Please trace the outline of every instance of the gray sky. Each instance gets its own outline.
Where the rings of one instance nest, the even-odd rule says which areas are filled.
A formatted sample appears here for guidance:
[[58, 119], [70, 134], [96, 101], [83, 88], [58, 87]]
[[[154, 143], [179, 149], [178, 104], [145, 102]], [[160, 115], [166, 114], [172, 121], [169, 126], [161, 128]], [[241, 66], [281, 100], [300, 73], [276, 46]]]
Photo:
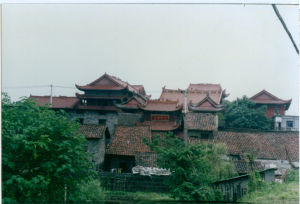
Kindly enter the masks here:
[[[36, 86], [52, 84], [62, 86], [74, 87], [75, 83], [82, 85], [86, 84], [94, 80], [106, 72], [116, 76], [132, 84], [143, 84], [147, 93], [152, 94], [152, 98], [159, 97], [162, 87], [184, 89], [191, 83], [220, 83], [230, 94], [230, 101], [245, 94], [249, 97], [264, 89], [283, 99], [294, 99], [287, 114], [298, 115], [298, 86], [299, 82], [298, 63], [298, 57], [288, 37], [276, 16], [271, 6], [209, 5], [95, 5], [32, 4], [22, 5], [10, 4], [3, 6], [2, 42], [3, 42], [2, 90], [7, 92], [15, 100], [22, 96], [37, 95], [50, 95], [50, 88], [4, 88], [19, 86]], [[280, 12], [298, 45], [298, 6], [277, 6]], [[76, 89], [54, 88], [54, 95], [63, 95], [74, 96]]]

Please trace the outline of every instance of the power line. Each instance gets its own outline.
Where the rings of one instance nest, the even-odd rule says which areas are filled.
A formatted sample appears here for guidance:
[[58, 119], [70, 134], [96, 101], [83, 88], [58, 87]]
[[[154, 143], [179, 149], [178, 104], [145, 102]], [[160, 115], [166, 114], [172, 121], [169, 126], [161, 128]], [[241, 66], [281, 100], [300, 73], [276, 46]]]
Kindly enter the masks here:
[[[5, 89], [23, 89], [27, 88], [25, 89], [32, 88], [47, 88], [51, 87], [51, 86], [51, 85], [40, 85], [38, 86], [18, 86], [4, 87], [1, 88]], [[62, 88], [72, 89], [76, 89], [75, 87], [63, 86], [52, 85], [52, 86], [53, 87]]]
[[4, 89], [15, 89], [30, 88], [43, 88], [51, 86], [49, 85], [43, 85], [39, 86], [17, 86], [5, 87], [1, 87]]
[[52, 1], [46, 0], [0, 0], [0, 2], [7, 4], [14, 3], [26, 4], [27, 3], [41, 4], [46, 3], [54, 3], [59, 4], [63, 3], [74, 4], [83, 4], [81, 3], [88, 4], [167, 4], [165, 5], [172, 4], [198, 4], [225, 5], [270, 5], [274, 4], [279, 5], [299, 5], [299, 2], [296, 0], [260, 0], [262, 1], [256, 0], [75, 0], [70, 2], [69, 0], [50, 0]]
[[272, 4], [273, 9], [281, 23], [289, 37], [298, 55], [299, 55], [299, 51], [297, 46], [293, 38], [286, 25], [283, 19], [280, 14], [278, 9], [277, 8], [275, 4]]

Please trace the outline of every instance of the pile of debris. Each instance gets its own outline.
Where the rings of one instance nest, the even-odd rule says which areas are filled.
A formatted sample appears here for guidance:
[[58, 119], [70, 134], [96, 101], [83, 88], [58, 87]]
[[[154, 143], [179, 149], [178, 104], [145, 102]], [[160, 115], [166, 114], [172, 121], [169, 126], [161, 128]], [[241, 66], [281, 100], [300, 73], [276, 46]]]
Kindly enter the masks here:
[[146, 176], [156, 175], [161, 176], [167, 176], [171, 174], [170, 170], [161, 168], [151, 167], [136, 166], [132, 168], [132, 173], [134, 174], [138, 174]]

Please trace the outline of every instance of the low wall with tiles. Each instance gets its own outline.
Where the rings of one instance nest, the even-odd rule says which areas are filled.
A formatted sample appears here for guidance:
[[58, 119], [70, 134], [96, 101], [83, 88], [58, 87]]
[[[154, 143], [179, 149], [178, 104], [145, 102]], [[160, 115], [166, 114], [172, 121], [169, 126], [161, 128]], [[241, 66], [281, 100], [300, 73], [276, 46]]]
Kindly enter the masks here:
[[105, 189], [115, 191], [123, 191], [134, 192], [138, 191], [151, 192], [156, 192], [160, 193], [169, 191], [167, 184], [169, 177], [167, 176], [146, 176], [136, 175], [128, 173], [119, 174], [115, 173], [102, 172], [100, 175], [101, 184]]

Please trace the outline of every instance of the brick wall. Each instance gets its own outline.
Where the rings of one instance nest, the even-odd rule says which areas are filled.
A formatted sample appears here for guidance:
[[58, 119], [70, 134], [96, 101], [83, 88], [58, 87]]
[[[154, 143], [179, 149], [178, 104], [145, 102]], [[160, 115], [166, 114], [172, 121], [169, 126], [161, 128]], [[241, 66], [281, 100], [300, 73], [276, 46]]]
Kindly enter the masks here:
[[158, 192], [160, 193], [169, 191], [167, 184], [169, 177], [167, 176], [144, 176], [131, 174], [129, 173], [119, 174], [103, 172], [100, 175], [101, 184], [104, 188], [108, 190], [123, 191], [134, 192], [138, 191], [151, 192]]

